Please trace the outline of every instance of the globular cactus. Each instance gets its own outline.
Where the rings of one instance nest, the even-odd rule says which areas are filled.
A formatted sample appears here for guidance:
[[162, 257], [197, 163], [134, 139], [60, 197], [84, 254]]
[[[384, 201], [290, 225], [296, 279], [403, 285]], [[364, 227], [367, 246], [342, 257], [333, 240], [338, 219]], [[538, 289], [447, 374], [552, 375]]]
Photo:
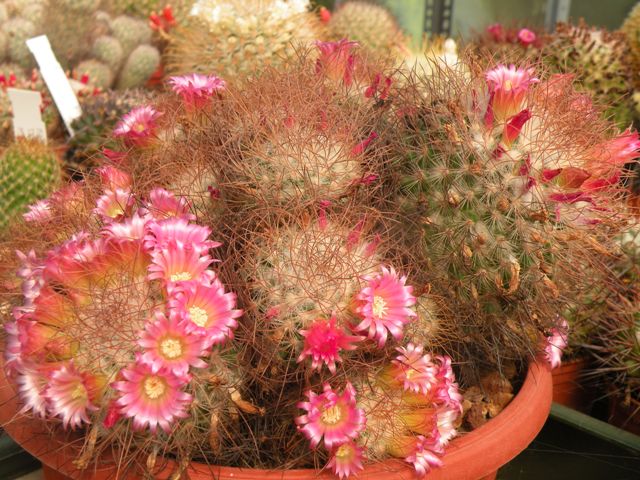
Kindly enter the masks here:
[[294, 57], [296, 44], [307, 45], [320, 37], [320, 22], [311, 11], [307, 1], [290, 1], [270, 0], [266, 1], [218, 0], [199, 0], [194, 4], [188, 25], [171, 31], [169, 44], [166, 53], [167, 70], [173, 74], [186, 74], [196, 72], [206, 74], [213, 73], [231, 79], [268, 65], [281, 64], [285, 59]]
[[32, 37], [36, 34], [36, 27], [31, 21], [17, 17], [9, 20], [3, 25], [3, 29], [8, 37], [8, 52], [10, 61], [14, 62], [25, 68], [32, 68], [35, 64], [32, 55], [25, 43], [26, 40]]
[[139, 45], [130, 54], [121, 70], [117, 83], [117, 89], [123, 89], [132, 88], [144, 85], [149, 80], [160, 64], [161, 59], [158, 49], [150, 45]]
[[5, 61], [8, 55], [8, 48], [9, 38], [7, 34], [3, 31], [1, 31], [0, 34], [0, 61]]
[[127, 57], [134, 49], [140, 45], [149, 43], [151, 39], [151, 29], [144, 20], [139, 19], [125, 15], [121, 15], [112, 20], [110, 24], [111, 31], [112, 36], [118, 40], [123, 50], [124, 57]]
[[124, 57], [124, 53], [119, 41], [114, 37], [104, 35], [97, 38], [92, 47], [92, 56], [97, 60], [109, 66], [112, 71], [117, 72], [122, 64]]
[[548, 37], [542, 56], [544, 62], [555, 73], [577, 74], [580, 87], [592, 96], [593, 100], [604, 109], [604, 114], [609, 117], [622, 129], [627, 128], [636, 115], [633, 97], [633, 73], [629, 66], [631, 60], [629, 47], [622, 34], [588, 26], [583, 22], [577, 25], [559, 24], [555, 32]]
[[329, 34], [335, 41], [344, 38], [358, 42], [362, 47], [371, 51], [378, 55], [402, 54], [406, 49], [404, 35], [392, 13], [384, 7], [376, 4], [362, 1], [348, 1], [337, 8], [330, 18], [328, 25]]
[[80, 62], [75, 68], [75, 72], [80, 76], [86, 75], [90, 84], [96, 87], [105, 89], [110, 87], [114, 80], [114, 73], [109, 67], [109, 66], [97, 60], [91, 59]]
[[6, 227], [15, 217], [25, 212], [28, 206], [48, 196], [61, 183], [61, 173], [60, 162], [55, 152], [50, 148], [38, 141], [22, 139], [7, 147], [0, 158], [0, 227]]
[[92, 13], [96, 12], [100, 5], [101, 0], [58, 0], [61, 7], [73, 12], [82, 13]]
[[[622, 33], [625, 35], [631, 51], [632, 59], [634, 63], [634, 69], [640, 64], [640, 3], [637, 3], [630, 12], [623, 23], [621, 29]], [[640, 86], [636, 78], [635, 85], [636, 88]]]

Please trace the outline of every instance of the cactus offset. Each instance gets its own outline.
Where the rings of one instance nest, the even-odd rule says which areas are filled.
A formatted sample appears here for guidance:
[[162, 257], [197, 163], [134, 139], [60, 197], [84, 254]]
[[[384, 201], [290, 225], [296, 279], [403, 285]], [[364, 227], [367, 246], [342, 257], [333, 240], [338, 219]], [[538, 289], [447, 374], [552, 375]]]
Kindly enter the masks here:
[[36, 141], [21, 139], [7, 148], [0, 158], [0, 227], [5, 227], [16, 217], [25, 211], [29, 205], [49, 195], [61, 182], [61, 171], [58, 157], [52, 149]]
[[117, 89], [125, 89], [139, 87], [143, 86], [151, 77], [158, 67], [161, 59], [158, 49], [150, 45], [140, 45], [132, 51], [121, 70], [117, 83]]
[[8, 35], [8, 52], [10, 60], [18, 64], [24, 68], [32, 68], [35, 64], [32, 55], [25, 43], [25, 41], [35, 35], [36, 31], [36, 27], [31, 21], [17, 17], [7, 21], [3, 26], [3, 30]]
[[124, 53], [119, 41], [114, 37], [104, 35], [97, 38], [93, 45], [92, 52], [92, 56], [97, 60], [107, 65], [114, 72], [118, 72], [123, 61], [124, 57]]
[[91, 59], [80, 62], [75, 68], [76, 75], [80, 77], [86, 75], [90, 85], [104, 89], [111, 87], [114, 80], [114, 74], [109, 66], [97, 60]]
[[112, 34], [119, 42], [122, 48], [124, 56], [128, 57], [133, 50], [139, 45], [149, 43], [151, 39], [151, 30], [145, 21], [125, 15], [121, 15], [112, 20], [110, 26]]

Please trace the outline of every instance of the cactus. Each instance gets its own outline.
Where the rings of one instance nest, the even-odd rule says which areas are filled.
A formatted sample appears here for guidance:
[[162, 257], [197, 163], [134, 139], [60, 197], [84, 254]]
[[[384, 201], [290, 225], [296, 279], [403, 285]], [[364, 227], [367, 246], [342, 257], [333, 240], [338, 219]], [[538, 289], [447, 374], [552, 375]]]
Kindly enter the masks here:
[[7, 148], [0, 158], [0, 227], [4, 228], [17, 216], [24, 212], [30, 204], [46, 197], [61, 183], [61, 171], [58, 157], [50, 148], [36, 141], [21, 139]]
[[101, 0], [59, 0], [60, 6], [72, 12], [85, 14], [86, 13], [94, 13], [98, 8], [100, 6]]
[[109, 91], [81, 98], [82, 116], [74, 121], [72, 125], [75, 135], [70, 139], [65, 161], [65, 168], [73, 175], [86, 175], [96, 164], [100, 153], [103, 147], [113, 147], [113, 142], [109, 142], [109, 136], [119, 119], [135, 107], [142, 105], [148, 98], [142, 91], [131, 90], [125, 91]]
[[80, 76], [87, 75], [91, 85], [101, 88], [108, 88], [113, 84], [114, 78], [114, 74], [108, 66], [98, 60], [90, 59], [78, 64], [75, 68], [75, 70]]
[[630, 53], [629, 48], [622, 34], [588, 26], [583, 22], [578, 25], [559, 24], [556, 30], [546, 42], [542, 57], [545, 64], [549, 66], [554, 73], [577, 73], [581, 88], [592, 96], [594, 101], [604, 109], [605, 115], [609, 117], [622, 129], [627, 128], [635, 115], [635, 107], [632, 96], [633, 91], [632, 72], [630, 68]]
[[9, 15], [8, 10], [5, 4], [0, 4], [0, 24], [4, 23], [7, 19], [8, 21]]
[[309, 12], [308, 1], [289, 1], [269, 0], [265, 2], [254, 0], [249, 1], [237, 0], [201, 0], [196, 2], [192, 10], [193, 16], [185, 28], [178, 28], [170, 32], [170, 40], [166, 55], [167, 70], [173, 74], [187, 74], [195, 72], [206, 74], [213, 72], [228, 79], [271, 65], [282, 63], [285, 59], [294, 57], [296, 44], [308, 44], [320, 37], [320, 22], [313, 13]]
[[[631, 10], [622, 25], [621, 30], [626, 37], [631, 53], [632, 59], [634, 63], [633, 69], [637, 70], [637, 66], [640, 65], [640, 3], [637, 3]], [[635, 79], [635, 87], [638, 88], [639, 84], [637, 79]]]
[[121, 15], [112, 20], [110, 25], [112, 34], [120, 43], [125, 57], [129, 56], [135, 48], [142, 44], [146, 44], [150, 42], [151, 38], [151, 30], [145, 21], [124, 15]]
[[0, 34], [0, 61], [4, 62], [7, 58], [8, 54], [8, 48], [9, 38], [7, 34], [3, 31], [1, 31]]
[[140, 45], [130, 54], [126, 62], [122, 68], [117, 84], [117, 89], [124, 89], [138, 87], [143, 85], [149, 80], [160, 64], [160, 53], [156, 48], [150, 45]]
[[21, 18], [14, 18], [3, 24], [3, 29], [8, 37], [8, 50], [10, 60], [20, 65], [24, 68], [31, 68], [35, 63], [31, 54], [25, 43], [25, 41], [35, 35], [36, 31], [35, 25], [31, 22]]
[[116, 38], [109, 36], [99, 36], [93, 44], [92, 53], [93, 58], [107, 65], [114, 72], [118, 72], [124, 58], [124, 55], [122, 47]]
[[379, 55], [400, 54], [406, 50], [404, 36], [394, 16], [385, 7], [362, 1], [348, 1], [338, 7], [329, 20], [328, 27], [330, 36], [335, 40], [346, 38], [350, 40], [359, 42], [361, 46]]

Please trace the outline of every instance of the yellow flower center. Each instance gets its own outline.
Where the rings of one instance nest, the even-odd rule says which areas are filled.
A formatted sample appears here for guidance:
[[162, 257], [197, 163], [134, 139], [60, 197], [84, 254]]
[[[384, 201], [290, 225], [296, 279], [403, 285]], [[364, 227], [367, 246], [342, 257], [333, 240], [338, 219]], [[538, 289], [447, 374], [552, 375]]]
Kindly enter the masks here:
[[83, 400], [87, 398], [87, 391], [83, 384], [78, 384], [74, 389], [71, 394], [72, 399], [74, 400], [83, 399]]
[[337, 449], [336, 453], [336, 457], [341, 458], [339, 459], [344, 459], [348, 458], [351, 454], [351, 448], [350, 446], [345, 444], [346, 445], [342, 445]]
[[205, 327], [209, 320], [207, 312], [203, 309], [194, 305], [193, 307], [189, 308], [189, 312], [191, 320], [193, 323], [200, 327]]
[[172, 282], [183, 281], [188, 281], [192, 279], [192, 276], [190, 272], [181, 272], [173, 274], [169, 277]]
[[171, 338], [167, 338], [160, 343], [160, 351], [165, 357], [170, 359], [174, 359], [181, 356], [183, 352], [182, 345], [180, 341], [176, 339]]
[[323, 411], [321, 415], [321, 419], [325, 424], [334, 425], [338, 423], [342, 418], [342, 412], [340, 408], [336, 405], [335, 405]]
[[118, 203], [114, 203], [108, 208], [107, 212], [106, 212], [109, 217], [114, 218], [115, 218], [123, 214], [124, 214], [124, 210], [122, 206]]
[[504, 90], [507, 91], [511, 91], [513, 87], [512, 81], [510, 80], [506, 80], [504, 83]]
[[164, 382], [160, 377], [154, 376], [149, 376], [144, 382], [144, 390], [146, 395], [151, 399], [156, 399], [162, 395], [163, 395], [166, 389], [166, 386]]
[[373, 301], [372, 311], [374, 315], [378, 318], [382, 318], [386, 315], [387, 311], [387, 306], [386, 302], [383, 297], [378, 296], [374, 296]]
[[133, 129], [135, 132], [140, 133], [144, 132], [146, 128], [146, 126], [145, 124], [141, 122], [138, 122], [134, 124]]

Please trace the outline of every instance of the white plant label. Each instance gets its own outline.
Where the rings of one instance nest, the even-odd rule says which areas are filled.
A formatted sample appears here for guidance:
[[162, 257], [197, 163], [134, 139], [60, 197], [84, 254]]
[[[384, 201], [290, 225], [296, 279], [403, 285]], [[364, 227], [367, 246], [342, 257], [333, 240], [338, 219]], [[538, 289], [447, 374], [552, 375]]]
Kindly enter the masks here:
[[72, 137], [74, 133], [71, 125], [74, 120], [81, 116], [82, 111], [80, 105], [67, 76], [57, 60], [46, 35], [43, 35], [26, 40], [26, 44], [34, 56], [39, 66], [43, 78], [62, 117], [67, 129]]
[[36, 91], [11, 88], [7, 88], [7, 93], [11, 103], [13, 114], [13, 129], [15, 137], [27, 137], [40, 139], [43, 143], [47, 142], [46, 126], [42, 119], [41, 110], [42, 97], [40, 92]]

